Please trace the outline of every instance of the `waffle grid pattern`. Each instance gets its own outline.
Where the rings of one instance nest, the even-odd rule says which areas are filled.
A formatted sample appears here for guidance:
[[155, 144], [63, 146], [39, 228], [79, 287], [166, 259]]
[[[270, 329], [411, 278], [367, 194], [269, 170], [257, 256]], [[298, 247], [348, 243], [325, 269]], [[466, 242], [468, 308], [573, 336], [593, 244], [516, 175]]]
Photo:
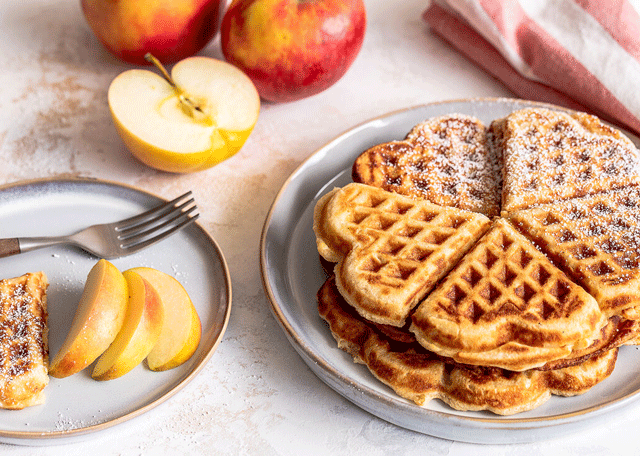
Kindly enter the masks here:
[[17, 278], [0, 280], [0, 408], [22, 408], [45, 387], [48, 382], [46, 366], [48, 358], [46, 294], [47, 279], [41, 274], [26, 274]]
[[353, 218], [348, 228], [352, 233], [365, 232], [373, 241], [360, 248], [357, 255], [359, 259], [357, 271], [373, 276], [375, 281], [401, 289], [413, 274], [421, 275], [428, 266], [427, 260], [435, 253], [447, 247], [447, 240], [455, 241], [455, 237], [465, 232], [465, 224], [471, 220], [451, 212], [421, 207], [417, 205], [412, 206], [396, 201], [392, 198], [384, 200], [375, 198], [369, 199], [367, 194], [367, 201], [354, 201]]
[[334, 252], [342, 252], [342, 257], [338, 256], [335, 271], [339, 288], [348, 301], [367, 318], [378, 323], [403, 326], [410, 311], [489, 226], [489, 219], [480, 214], [437, 206], [426, 201], [416, 200], [362, 184], [350, 184], [331, 195], [326, 203], [326, 208], [317, 212], [318, 219], [314, 225], [322, 245], [327, 245], [325, 255], [335, 259]]
[[637, 290], [640, 285], [640, 227], [640, 190], [636, 186], [624, 189], [549, 205], [545, 205], [513, 213], [509, 216], [513, 221], [576, 280], [596, 298], [607, 315], [614, 315], [622, 310], [640, 305], [640, 299], [637, 295]]
[[502, 211], [511, 211], [539, 204], [577, 197], [640, 183], [640, 153], [630, 140], [615, 130], [603, 124], [595, 117], [580, 113], [574, 115], [541, 109], [524, 109], [490, 125], [490, 134], [496, 136], [504, 155], [504, 176]]
[[393, 141], [375, 146], [362, 153], [354, 163], [352, 175], [355, 182], [371, 185], [401, 194], [430, 201], [436, 204], [474, 211], [493, 216], [499, 214], [501, 167], [497, 154], [487, 142], [485, 126], [477, 119], [457, 114], [453, 114], [428, 120], [417, 125], [409, 132], [403, 141]]
[[[448, 275], [446, 279], [419, 305], [414, 314], [412, 328], [423, 345], [439, 353], [475, 364], [480, 364], [485, 352], [492, 351], [493, 364], [519, 371], [539, 366], [562, 355], [566, 356], [574, 350], [586, 347], [597, 338], [601, 329], [607, 322], [595, 300], [560, 271], [522, 235], [503, 219], [498, 219], [488, 232]], [[517, 343], [518, 351], [512, 351]]]

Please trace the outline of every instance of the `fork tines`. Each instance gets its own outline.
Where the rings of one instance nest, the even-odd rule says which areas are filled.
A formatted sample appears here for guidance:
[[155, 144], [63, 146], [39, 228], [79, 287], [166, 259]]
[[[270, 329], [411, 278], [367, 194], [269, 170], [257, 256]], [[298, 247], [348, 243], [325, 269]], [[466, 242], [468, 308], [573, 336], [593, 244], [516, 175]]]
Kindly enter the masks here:
[[140, 249], [156, 242], [183, 228], [194, 221], [199, 217], [199, 213], [194, 213], [197, 209], [194, 198], [189, 196], [193, 193], [189, 191], [184, 194], [168, 202], [148, 211], [120, 222], [116, 228], [118, 239], [122, 241], [121, 247], [125, 249], [132, 248]]

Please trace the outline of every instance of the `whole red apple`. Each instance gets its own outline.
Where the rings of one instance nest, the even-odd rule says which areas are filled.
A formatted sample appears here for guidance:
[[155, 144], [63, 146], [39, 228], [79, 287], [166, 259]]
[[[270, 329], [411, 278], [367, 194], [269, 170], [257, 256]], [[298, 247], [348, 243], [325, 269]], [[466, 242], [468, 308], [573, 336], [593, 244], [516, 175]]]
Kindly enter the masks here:
[[142, 65], [148, 65], [143, 56], [148, 52], [164, 63], [171, 63], [193, 55], [205, 47], [216, 34], [220, 9], [221, 0], [81, 0], [82, 9], [87, 21], [97, 37], [110, 52], [126, 62]]
[[263, 99], [278, 102], [293, 101], [316, 94], [328, 88], [340, 79], [352, 64], [360, 50], [364, 38], [366, 26], [366, 11], [362, 0], [236, 0], [230, 6], [223, 18], [221, 29], [221, 43], [223, 54], [228, 61], [243, 70], [253, 81]]

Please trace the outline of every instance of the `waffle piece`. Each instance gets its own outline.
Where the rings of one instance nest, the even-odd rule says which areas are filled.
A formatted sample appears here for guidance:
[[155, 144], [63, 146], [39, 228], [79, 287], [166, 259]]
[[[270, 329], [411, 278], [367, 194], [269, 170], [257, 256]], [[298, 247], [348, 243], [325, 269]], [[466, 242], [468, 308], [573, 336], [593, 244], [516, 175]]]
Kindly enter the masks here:
[[334, 269], [337, 284], [343, 296], [364, 317], [374, 322], [396, 326], [403, 326], [409, 312], [433, 287], [484, 232], [490, 224], [490, 220], [481, 214], [435, 205], [427, 201], [420, 201], [367, 185], [352, 183], [340, 189], [336, 189], [321, 199], [315, 207], [314, 224], [319, 252], [328, 261], [337, 263]]
[[46, 291], [48, 286], [46, 275], [42, 272], [26, 274], [16, 278], [0, 280], [0, 408], [11, 409], [21, 409], [28, 406], [44, 403], [44, 389], [48, 382], [48, 347]]
[[624, 342], [624, 345], [640, 345], [640, 334], [638, 334], [637, 331], [635, 335]]
[[631, 141], [619, 131], [603, 124], [597, 117], [582, 113], [567, 113], [541, 108], [529, 108], [512, 113], [506, 117], [491, 124], [489, 132], [502, 152], [504, 158], [502, 197], [502, 211], [510, 211], [538, 204], [548, 203], [620, 188], [631, 184], [636, 185], [640, 183], [640, 153]]
[[608, 316], [619, 315], [628, 319], [640, 320], [640, 232], [640, 189], [636, 187], [628, 188], [541, 206], [512, 213], [508, 216], [516, 226], [536, 242], [544, 252], [597, 300], [604, 314]]
[[490, 217], [500, 214], [500, 198], [501, 165], [496, 151], [488, 145], [485, 126], [478, 119], [460, 114], [450, 114], [427, 120], [415, 126], [402, 141], [393, 141], [375, 146], [362, 153], [353, 163], [352, 176], [354, 181], [374, 186], [405, 195], [427, 200], [433, 203], [482, 213]]
[[497, 414], [508, 415], [530, 410], [542, 404], [552, 395], [572, 396], [584, 393], [610, 375], [614, 368], [617, 356], [617, 349], [605, 351], [576, 366], [557, 370], [516, 372], [495, 368], [456, 365], [443, 359], [428, 351], [418, 344], [410, 333], [405, 334], [403, 344], [380, 332], [377, 327], [364, 320], [339, 295], [334, 280], [330, 277], [318, 292], [319, 315], [328, 323], [333, 336], [340, 347], [352, 356], [355, 362], [365, 364], [376, 378], [391, 388], [400, 396], [421, 405], [437, 397], [457, 410], [489, 410]]
[[429, 350], [465, 364], [499, 367], [515, 371], [521, 371], [542, 366], [551, 361], [567, 358], [575, 351], [588, 348], [596, 341], [607, 322], [596, 301], [558, 269], [532, 244], [504, 219], [497, 219], [489, 231], [460, 262], [431, 294], [419, 304], [412, 316], [411, 330], [416, 336], [420, 344]]
[[617, 315], [608, 319], [607, 324], [601, 329], [598, 337], [592, 344], [585, 348], [574, 350], [568, 357], [548, 362], [543, 366], [537, 369], [544, 370], [554, 370], [577, 365], [582, 363], [592, 357], [621, 346], [634, 344], [634, 340], [638, 337], [640, 329], [640, 321], [623, 319]]

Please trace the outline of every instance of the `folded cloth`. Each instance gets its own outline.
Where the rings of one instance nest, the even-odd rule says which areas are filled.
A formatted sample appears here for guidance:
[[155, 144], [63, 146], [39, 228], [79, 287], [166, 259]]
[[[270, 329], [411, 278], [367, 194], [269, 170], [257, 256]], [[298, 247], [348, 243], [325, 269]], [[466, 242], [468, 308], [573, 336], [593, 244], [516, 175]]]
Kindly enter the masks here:
[[422, 16], [432, 30], [485, 70], [500, 80], [519, 97], [551, 103], [582, 111], [589, 111], [640, 135], [640, 4], [638, 0], [433, 0]]

